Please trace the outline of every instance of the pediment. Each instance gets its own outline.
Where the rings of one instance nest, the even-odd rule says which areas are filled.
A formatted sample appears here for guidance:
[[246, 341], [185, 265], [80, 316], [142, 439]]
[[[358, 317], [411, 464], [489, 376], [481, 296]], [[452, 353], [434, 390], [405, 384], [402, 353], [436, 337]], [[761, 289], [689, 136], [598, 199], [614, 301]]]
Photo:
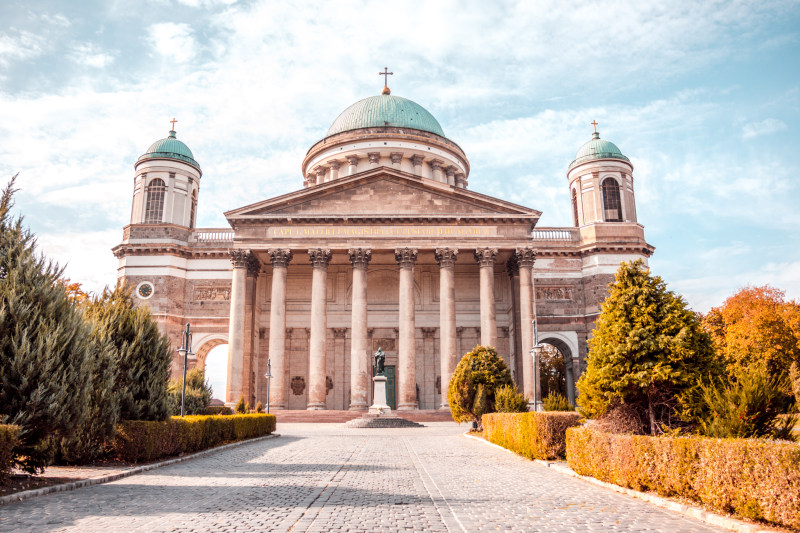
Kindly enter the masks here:
[[294, 219], [342, 217], [353, 218], [502, 218], [538, 219], [541, 213], [535, 210], [485, 195], [391, 169], [379, 168], [253, 204], [224, 213], [230, 222], [259, 219], [290, 218]]

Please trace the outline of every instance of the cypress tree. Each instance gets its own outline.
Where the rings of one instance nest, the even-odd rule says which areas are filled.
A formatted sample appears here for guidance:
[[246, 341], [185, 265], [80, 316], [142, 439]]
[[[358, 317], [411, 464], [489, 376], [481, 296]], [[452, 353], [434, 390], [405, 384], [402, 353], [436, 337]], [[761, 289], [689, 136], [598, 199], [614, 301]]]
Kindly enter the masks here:
[[58, 281], [62, 271], [59, 266], [36, 253], [34, 236], [22, 223], [22, 217], [12, 218], [10, 211], [13, 206], [15, 176], [3, 191], [0, 200], [0, 421], [20, 426], [20, 443], [15, 450], [17, 466], [32, 473], [44, 468], [52, 457], [50, 438], [69, 435], [86, 417], [90, 381], [91, 346], [89, 329], [84, 324], [82, 314], [72, 303]]
[[600, 417], [615, 405], [622, 404], [637, 415], [642, 423], [654, 435], [663, 430], [696, 419], [699, 411], [700, 382], [720, 373], [720, 366], [715, 361], [710, 338], [701, 327], [698, 317], [688, 308], [682, 297], [668, 290], [660, 277], [652, 276], [641, 260], [621, 264], [610, 287], [610, 293], [602, 305], [602, 311], [590, 341], [586, 372], [578, 382], [580, 409], [588, 417]]

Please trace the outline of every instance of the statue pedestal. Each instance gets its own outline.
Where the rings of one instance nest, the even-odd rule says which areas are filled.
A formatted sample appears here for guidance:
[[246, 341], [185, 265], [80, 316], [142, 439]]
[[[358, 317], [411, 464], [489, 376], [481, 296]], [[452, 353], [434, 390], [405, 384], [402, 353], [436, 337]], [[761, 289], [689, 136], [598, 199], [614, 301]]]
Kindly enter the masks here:
[[386, 386], [387, 378], [382, 375], [373, 376], [373, 403], [369, 408], [369, 414], [378, 415], [387, 414], [391, 413], [391, 409], [387, 402]]

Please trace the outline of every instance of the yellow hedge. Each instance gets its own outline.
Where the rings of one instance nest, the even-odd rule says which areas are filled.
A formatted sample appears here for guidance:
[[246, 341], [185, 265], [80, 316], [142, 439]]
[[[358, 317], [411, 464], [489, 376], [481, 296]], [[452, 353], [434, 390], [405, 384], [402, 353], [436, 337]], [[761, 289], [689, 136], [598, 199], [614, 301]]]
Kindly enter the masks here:
[[564, 459], [566, 447], [566, 429], [579, 424], [580, 415], [574, 412], [530, 412], [528, 413], [495, 413], [484, 415], [482, 419], [485, 437], [490, 441], [531, 459], [551, 460], [560, 458]]
[[654, 491], [663, 496], [680, 496], [699, 502], [719, 510], [800, 530], [800, 446], [795, 443], [754, 439], [718, 439], [699, 437], [658, 437], [610, 434], [587, 428], [572, 428], [567, 431], [567, 462], [576, 473], [637, 490]]
[[12, 425], [0, 425], [0, 482], [2, 482], [10, 469], [12, 460], [14, 458], [13, 449], [17, 443], [19, 432], [19, 427]]
[[130, 462], [150, 461], [164, 457], [193, 452], [213, 447], [225, 443], [270, 434], [276, 430], [276, 419], [274, 415], [262, 414], [245, 414], [232, 416], [214, 415], [199, 415], [182, 417], [173, 417], [162, 422], [142, 421], [123, 421], [119, 426], [114, 442], [114, 453], [119, 459]]

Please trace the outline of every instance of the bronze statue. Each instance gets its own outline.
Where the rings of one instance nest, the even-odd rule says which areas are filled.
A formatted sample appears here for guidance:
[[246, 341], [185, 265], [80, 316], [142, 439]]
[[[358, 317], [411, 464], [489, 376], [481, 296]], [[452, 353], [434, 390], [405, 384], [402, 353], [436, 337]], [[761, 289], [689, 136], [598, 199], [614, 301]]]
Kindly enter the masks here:
[[385, 366], [385, 355], [380, 346], [377, 351], [374, 355], [375, 363], [376, 375], [384, 376]]

